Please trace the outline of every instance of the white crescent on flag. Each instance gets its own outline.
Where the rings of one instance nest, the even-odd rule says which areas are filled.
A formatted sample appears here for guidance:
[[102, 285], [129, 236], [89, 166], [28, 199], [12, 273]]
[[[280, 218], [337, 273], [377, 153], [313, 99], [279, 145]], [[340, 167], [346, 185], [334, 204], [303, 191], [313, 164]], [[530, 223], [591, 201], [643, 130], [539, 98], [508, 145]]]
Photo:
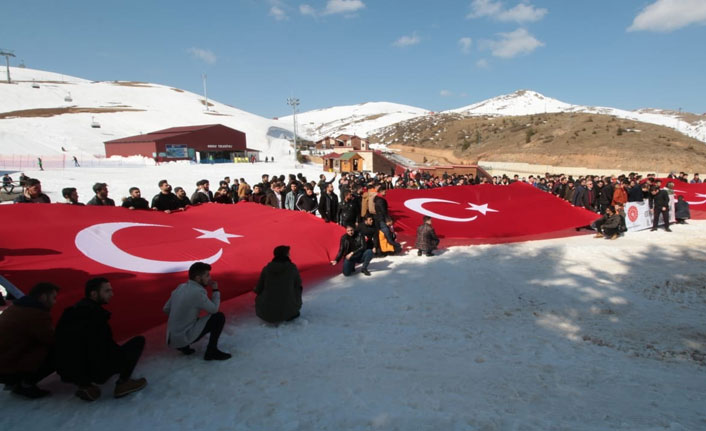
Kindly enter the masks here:
[[452, 217], [436, 213], [423, 207], [425, 203], [435, 202], [444, 203], [450, 203], [458, 205], [461, 203], [453, 201], [431, 198], [418, 198], [414, 199], [410, 199], [404, 202], [405, 207], [420, 214], [432, 217], [437, 219], [454, 222], [469, 222], [475, 220], [477, 216], [466, 218], [460, 218]]
[[[222, 256], [223, 248], [213, 255], [198, 260], [188, 261], [164, 261], [147, 259], [132, 255], [116, 246], [112, 239], [113, 235], [120, 230], [133, 227], [172, 227], [164, 225], [122, 222], [106, 223], [93, 225], [80, 231], [75, 238], [75, 245], [82, 253], [92, 260], [111, 267], [127, 271], [145, 273], [171, 273], [187, 271], [192, 264], [196, 262], [214, 263]], [[223, 233], [219, 236], [233, 237], [238, 236]], [[206, 231], [198, 230], [206, 236]]]

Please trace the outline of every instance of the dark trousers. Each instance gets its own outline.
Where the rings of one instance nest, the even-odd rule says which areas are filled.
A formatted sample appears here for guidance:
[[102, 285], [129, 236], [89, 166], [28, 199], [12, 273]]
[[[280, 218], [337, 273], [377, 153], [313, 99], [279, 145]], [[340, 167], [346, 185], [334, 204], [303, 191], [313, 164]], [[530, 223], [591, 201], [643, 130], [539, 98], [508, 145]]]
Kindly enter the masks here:
[[612, 237], [612, 236], [620, 233], [620, 229], [619, 227], [617, 228], [604, 228], [602, 233], [607, 237]]
[[207, 346], [207, 350], [213, 350], [217, 349], [218, 341], [225, 323], [225, 317], [222, 312], [218, 312], [211, 315], [208, 320], [205, 327], [199, 336], [194, 342], [198, 341], [208, 333], [210, 333], [209, 341]]
[[350, 259], [344, 259], [343, 264], [343, 275], [348, 276], [355, 272], [355, 263], [362, 263], [362, 269], [366, 270], [369, 264], [373, 257], [373, 253], [371, 249], [367, 249], [360, 255], [354, 256]]
[[115, 372], [119, 373], [118, 382], [123, 382], [129, 380], [145, 347], [145, 340], [144, 336], [137, 336], [120, 346], [120, 350], [122, 358], [117, 365]]
[[602, 227], [606, 220], [602, 218], [592, 223], [591, 227], [593, 227], [598, 233], [602, 233]]
[[654, 208], [653, 229], [657, 229], [660, 213], [663, 217], [664, 225], [665, 229], [669, 229], [670, 224], [669, 223], [669, 209], [663, 211], [662, 212], [660, 208]]

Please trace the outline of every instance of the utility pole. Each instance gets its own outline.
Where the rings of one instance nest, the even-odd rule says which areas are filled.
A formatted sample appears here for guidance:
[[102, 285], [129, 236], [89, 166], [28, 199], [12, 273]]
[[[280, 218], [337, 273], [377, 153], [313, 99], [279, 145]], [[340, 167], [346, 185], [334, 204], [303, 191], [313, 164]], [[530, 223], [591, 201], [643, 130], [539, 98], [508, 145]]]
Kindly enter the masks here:
[[287, 104], [291, 106], [293, 110], [293, 123], [294, 141], [295, 161], [295, 165], [297, 161], [297, 128], [296, 113], [297, 107], [300, 103], [300, 99], [292, 97], [287, 99]]
[[207, 94], [207, 89], [206, 82], [207, 76], [204, 72], [204, 74], [202, 74], [203, 83], [204, 93], [204, 98], [205, 110], [208, 111], [209, 111], [208, 101]]
[[0, 49], [0, 55], [5, 57], [6, 58], [7, 76], [7, 83], [11, 83], [10, 71], [9, 66], [10, 68], [9, 61], [9, 57], [15, 57], [14, 53], [12, 51]]

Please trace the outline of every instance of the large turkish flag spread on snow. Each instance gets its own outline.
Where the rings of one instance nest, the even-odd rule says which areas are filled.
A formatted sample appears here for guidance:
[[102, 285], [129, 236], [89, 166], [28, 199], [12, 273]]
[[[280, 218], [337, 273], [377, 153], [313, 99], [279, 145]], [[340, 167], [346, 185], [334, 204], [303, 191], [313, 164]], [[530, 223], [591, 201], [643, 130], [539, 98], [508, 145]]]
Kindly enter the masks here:
[[47, 281], [57, 284], [61, 289], [53, 314], [57, 317], [64, 309], [82, 298], [86, 280], [99, 276], [109, 278], [116, 294], [107, 308], [113, 312], [111, 322], [117, 338], [133, 335], [167, 320], [161, 309], [174, 287], [188, 279], [187, 271], [192, 262], [203, 261], [212, 264], [212, 277], [219, 283], [223, 300], [229, 299], [252, 290], [262, 269], [272, 258], [272, 250], [279, 245], [291, 245], [291, 260], [298, 266], [305, 284], [337, 272], [329, 263], [336, 255], [343, 229], [306, 213], [274, 209], [260, 204], [240, 203], [236, 205], [207, 204], [171, 214], [151, 211], [132, 211], [118, 207], [96, 207], [55, 204], [21, 204], [0, 206], [3, 223], [0, 233], [0, 273], [26, 293], [36, 282]]
[[692, 218], [697, 219], [706, 219], [706, 183], [692, 184], [685, 183], [675, 179], [661, 178], [662, 187], [666, 187], [669, 182], [674, 182], [674, 192], [675, 196], [684, 196], [684, 200], [688, 202]]
[[599, 217], [595, 213], [573, 206], [567, 202], [527, 184], [517, 182], [507, 186], [489, 185], [460, 186], [421, 190], [392, 189], [386, 195], [390, 214], [395, 219], [396, 232], [412, 241], [424, 215], [432, 216], [435, 231], [442, 240], [441, 246], [467, 244], [504, 242], [564, 236], [576, 234], [575, 228], [588, 225]]

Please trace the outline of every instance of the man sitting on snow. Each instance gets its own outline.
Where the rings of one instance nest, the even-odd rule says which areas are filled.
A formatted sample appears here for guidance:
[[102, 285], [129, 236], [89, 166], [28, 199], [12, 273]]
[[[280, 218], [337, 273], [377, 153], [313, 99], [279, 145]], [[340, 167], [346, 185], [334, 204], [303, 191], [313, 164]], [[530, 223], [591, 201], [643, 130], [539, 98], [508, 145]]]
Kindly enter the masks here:
[[51, 352], [54, 345], [54, 330], [51, 318], [50, 311], [56, 301], [59, 288], [51, 283], [39, 283], [32, 288], [27, 295], [19, 299], [0, 315], [0, 382], [11, 388], [13, 393], [34, 399], [48, 395], [49, 391], [38, 388], [37, 383], [55, 371], [55, 366]]
[[114, 397], [119, 398], [144, 388], [148, 383], [145, 378], [132, 379], [131, 376], [145, 346], [145, 337], [137, 336], [120, 346], [114, 340], [109, 321], [111, 313], [103, 308], [113, 298], [113, 288], [106, 278], [99, 277], [88, 280], [85, 287], [85, 297], [76, 304], [65, 309], [57, 325], [56, 338], [57, 371], [63, 380], [78, 385], [76, 396], [86, 401], [94, 401], [100, 397], [102, 391], [93, 383], [104, 384], [112, 375], [119, 374], [114, 391]]

